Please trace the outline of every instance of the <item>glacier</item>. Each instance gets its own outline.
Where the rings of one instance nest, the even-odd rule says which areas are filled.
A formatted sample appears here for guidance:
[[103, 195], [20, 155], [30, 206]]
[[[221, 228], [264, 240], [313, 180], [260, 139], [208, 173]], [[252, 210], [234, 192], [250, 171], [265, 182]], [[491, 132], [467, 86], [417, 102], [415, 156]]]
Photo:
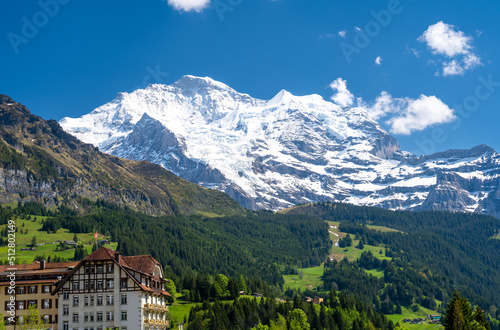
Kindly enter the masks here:
[[119, 93], [115, 99], [78, 118], [63, 118], [59, 122], [63, 129], [84, 142], [97, 146], [100, 150], [123, 158], [147, 161], [158, 164], [189, 181], [226, 192], [246, 208], [276, 210], [299, 204], [323, 201], [335, 201], [393, 209], [462, 211], [489, 214], [500, 217], [500, 155], [485, 144], [468, 150], [449, 150], [426, 156], [417, 156], [401, 150], [399, 143], [361, 108], [340, 106], [324, 99], [319, 95], [295, 96], [283, 89], [270, 100], [256, 99], [208, 77], [198, 77], [187, 75], [171, 85], [154, 84], [130, 93]]

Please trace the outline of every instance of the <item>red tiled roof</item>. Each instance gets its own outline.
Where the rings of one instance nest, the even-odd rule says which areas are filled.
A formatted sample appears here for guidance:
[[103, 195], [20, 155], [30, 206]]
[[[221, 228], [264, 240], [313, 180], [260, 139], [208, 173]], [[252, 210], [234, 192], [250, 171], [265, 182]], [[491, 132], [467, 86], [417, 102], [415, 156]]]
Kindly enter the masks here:
[[68, 272], [68, 268], [76, 266], [78, 263], [78, 261], [72, 262], [45, 263], [45, 269], [40, 269], [40, 262], [36, 261], [31, 264], [12, 265], [12, 266], [8, 265], [4, 265], [0, 266], [0, 276], [2, 276], [4, 272], [8, 274], [9, 273], [14, 270], [16, 271], [16, 274], [28, 273], [33, 274]]
[[[120, 265], [131, 269], [132, 270], [148, 274], [153, 274], [155, 264], [159, 265], [161, 269], [160, 263], [155, 260], [152, 256], [148, 255], [140, 255], [136, 256], [120, 256]], [[81, 261], [100, 261], [113, 260], [117, 262], [115, 256], [118, 252], [115, 251], [106, 247], [102, 247], [97, 250], [88, 256]]]
[[125, 261], [129, 268], [130, 268], [137, 271], [149, 274], [153, 274], [154, 268], [156, 264], [160, 265], [154, 258], [149, 255], [142, 255], [138, 256], [125, 256], [121, 258]]
[[[124, 269], [129, 269], [137, 272], [141, 272], [149, 275], [153, 274], [155, 264], [161, 265], [152, 257], [148, 255], [134, 256], [121, 256], [117, 261], [116, 255], [120, 253], [106, 247], [101, 247], [80, 261], [74, 268], [63, 280], [58, 283], [56, 288], [51, 294], [55, 294], [70, 277], [85, 263], [89, 261], [112, 261]], [[153, 290], [143, 285], [129, 273], [130, 278], [145, 291], [153, 292]]]
[[113, 250], [106, 247], [101, 247], [84, 258], [82, 261], [98, 261], [113, 260], [116, 253], [117, 252]]

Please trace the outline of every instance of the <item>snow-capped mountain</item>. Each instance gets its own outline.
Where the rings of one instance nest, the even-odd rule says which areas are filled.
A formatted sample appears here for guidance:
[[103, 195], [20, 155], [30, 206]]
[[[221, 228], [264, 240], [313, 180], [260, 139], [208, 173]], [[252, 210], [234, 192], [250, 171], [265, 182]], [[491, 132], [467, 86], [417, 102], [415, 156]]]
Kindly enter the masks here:
[[325, 100], [319, 95], [295, 96], [283, 90], [270, 100], [260, 100], [238, 92], [226, 85], [208, 78], [185, 76], [172, 85], [155, 84], [131, 93], [121, 93], [112, 101], [79, 118], [64, 118], [59, 122], [65, 130], [83, 141], [97, 146], [103, 151], [120, 157], [156, 163], [190, 181], [226, 192], [244, 206], [253, 209], [278, 209], [301, 203], [330, 200], [395, 209], [435, 209], [478, 212], [500, 216], [500, 155], [487, 146], [480, 146], [467, 150], [451, 150], [419, 158], [401, 150], [397, 140], [385, 131], [360, 108], [341, 107]]

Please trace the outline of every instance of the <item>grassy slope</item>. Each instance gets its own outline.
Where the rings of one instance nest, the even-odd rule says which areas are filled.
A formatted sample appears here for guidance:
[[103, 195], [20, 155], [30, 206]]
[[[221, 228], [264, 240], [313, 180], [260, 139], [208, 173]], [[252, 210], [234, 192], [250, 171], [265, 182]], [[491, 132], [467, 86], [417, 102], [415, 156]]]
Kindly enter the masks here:
[[322, 265], [317, 267], [305, 268], [299, 269], [303, 276], [297, 275], [284, 275], [285, 283], [285, 287], [289, 287], [293, 289], [302, 289], [300, 290], [308, 289], [312, 289], [318, 287], [321, 283], [321, 276], [323, 275], [323, 271], [324, 267]]
[[[16, 233], [16, 257], [17, 263], [29, 263], [33, 262], [36, 255], [41, 255], [45, 254], [46, 257], [56, 255], [62, 258], [71, 259], [74, 257], [74, 248], [63, 251], [56, 251], [57, 244], [49, 244], [56, 241], [73, 240], [74, 234], [70, 233], [68, 229], [61, 228], [55, 233], [47, 234], [47, 231], [41, 231], [42, 225], [41, 221], [46, 217], [37, 216], [37, 221], [33, 222], [32, 220], [16, 219], [16, 226], [19, 230]], [[93, 233], [78, 234], [78, 243], [83, 243], [88, 253], [91, 253], [93, 244], [95, 244]], [[36, 236], [37, 244], [46, 244], [42, 246], [37, 246], [35, 251], [21, 251], [21, 248], [24, 248], [31, 243], [33, 236]], [[0, 246], [0, 260], [6, 261], [7, 257], [7, 246]], [[112, 249], [116, 249], [118, 243], [112, 243], [106, 246]], [[26, 234], [21, 234], [21, 231], [29, 230]], [[4, 228], [6, 225], [0, 225], [0, 230]]]
[[[321, 283], [321, 277], [323, 274], [323, 264], [317, 267], [305, 268], [298, 269], [302, 274], [302, 278], [298, 275], [284, 275], [285, 283], [285, 287], [289, 287], [293, 289], [312, 289], [318, 287]], [[378, 253], [385, 248], [381, 247], [370, 246], [365, 244], [363, 249], [354, 248], [359, 244], [359, 240], [353, 240], [353, 246], [345, 248], [340, 248], [334, 245], [331, 252], [330, 257], [336, 260], [340, 260], [346, 257], [351, 261], [356, 259], [365, 251], [371, 251], [376, 258], [383, 259], [392, 259]], [[330, 237], [333, 243], [337, 242], [338, 239], [346, 236], [346, 233], [341, 232], [338, 228], [339, 222], [326, 221], [329, 225]], [[376, 277], [383, 277], [383, 271], [371, 270], [366, 272]], [[393, 229], [385, 227], [375, 226], [376, 229], [386, 231], [394, 231]]]
[[434, 324], [429, 324], [425, 322], [421, 324], [417, 324], [413, 325], [408, 323], [404, 323], [400, 322], [404, 319], [425, 318], [430, 314], [439, 314], [436, 312], [428, 309], [418, 305], [418, 309], [415, 313], [413, 310], [403, 307], [402, 308], [403, 313], [401, 314], [387, 315], [387, 317], [395, 323], [399, 322], [399, 323], [404, 325], [406, 327], [411, 330], [432, 329], [443, 329], [442, 325]]
[[[353, 242], [352, 246], [343, 248], [333, 245], [332, 250], [330, 257], [336, 260], [340, 260], [346, 257], [351, 261], [358, 259], [361, 256], [362, 252], [368, 251], [372, 252], [374, 256], [382, 260], [386, 259], [390, 260], [392, 258], [385, 257], [384, 253], [380, 254], [380, 250], [384, 251], [384, 246], [372, 246], [365, 244], [363, 249], [355, 248], [359, 244], [359, 240], [354, 239], [352, 234]], [[335, 234], [330, 233], [330, 238], [331, 236], [333, 243], [337, 242], [339, 238], [345, 237], [347, 234], [338, 230], [339, 222], [327, 221], [329, 225], [329, 231]], [[385, 227], [376, 226], [377, 230], [390, 231], [394, 231], [393, 229]]]

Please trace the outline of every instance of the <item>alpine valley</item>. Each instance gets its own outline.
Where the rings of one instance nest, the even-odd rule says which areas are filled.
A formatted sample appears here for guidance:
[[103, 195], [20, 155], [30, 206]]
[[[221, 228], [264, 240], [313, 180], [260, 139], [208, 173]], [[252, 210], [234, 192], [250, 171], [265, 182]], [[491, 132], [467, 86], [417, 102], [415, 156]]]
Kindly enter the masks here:
[[360, 205], [376, 206], [388, 209], [464, 211], [482, 213], [500, 217], [500, 154], [484, 144], [468, 150], [449, 150], [425, 156], [417, 156], [401, 150], [398, 141], [367, 115], [366, 110], [359, 108], [341, 107], [317, 95], [295, 96], [283, 90], [270, 100], [260, 100], [239, 92], [222, 83], [207, 77], [184, 76], [172, 85], [155, 84], [131, 93], [119, 93], [114, 100], [79, 118], [62, 118], [59, 123], [65, 131], [107, 153], [127, 159], [147, 161], [158, 164], [189, 181], [225, 192], [246, 208], [275, 210], [299, 204], [322, 201], [337, 201]]

